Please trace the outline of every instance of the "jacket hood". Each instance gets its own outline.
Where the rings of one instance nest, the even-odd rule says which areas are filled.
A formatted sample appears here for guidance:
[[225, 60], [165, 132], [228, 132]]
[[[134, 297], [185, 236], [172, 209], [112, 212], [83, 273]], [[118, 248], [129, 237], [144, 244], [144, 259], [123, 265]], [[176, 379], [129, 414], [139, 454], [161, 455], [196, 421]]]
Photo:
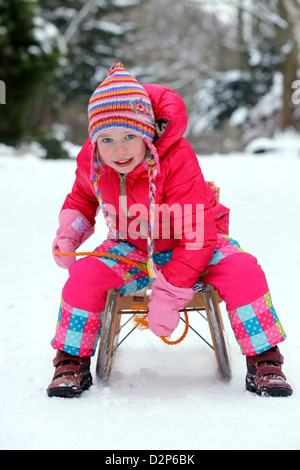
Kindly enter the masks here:
[[155, 117], [156, 122], [161, 121], [167, 121], [166, 127], [155, 142], [155, 146], [157, 150], [159, 157], [162, 158], [174, 143], [183, 137], [185, 131], [186, 131], [188, 120], [185, 103], [180, 96], [175, 93], [172, 89], [156, 84], [144, 84], [143, 86], [150, 98]]

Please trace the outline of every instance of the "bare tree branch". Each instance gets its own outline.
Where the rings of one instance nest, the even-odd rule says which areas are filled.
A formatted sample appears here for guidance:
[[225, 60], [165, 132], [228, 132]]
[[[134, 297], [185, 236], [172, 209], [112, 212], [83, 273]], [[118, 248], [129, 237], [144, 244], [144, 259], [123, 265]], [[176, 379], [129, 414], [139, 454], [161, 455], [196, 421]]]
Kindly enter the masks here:
[[67, 46], [72, 42], [75, 35], [78, 30], [79, 25], [83, 22], [88, 15], [89, 15], [96, 3], [96, 0], [90, 0], [86, 2], [78, 13], [72, 20], [68, 26], [64, 34], [64, 38]]
[[[235, 8], [240, 9], [248, 13], [269, 24], [274, 24], [283, 29], [287, 29], [288, 25], [280, 16], [273, 12], [268, 9], [263, 3], [259, 1], [255, 1], [253, 6], [246, 4], [240, 0], [226, 0], [226, 6], [231, 6]], [[187, 0], [191, 3], [202, 5], [206, 5], [211, 6], [220, 4], [224, 4], [224, 0]]]

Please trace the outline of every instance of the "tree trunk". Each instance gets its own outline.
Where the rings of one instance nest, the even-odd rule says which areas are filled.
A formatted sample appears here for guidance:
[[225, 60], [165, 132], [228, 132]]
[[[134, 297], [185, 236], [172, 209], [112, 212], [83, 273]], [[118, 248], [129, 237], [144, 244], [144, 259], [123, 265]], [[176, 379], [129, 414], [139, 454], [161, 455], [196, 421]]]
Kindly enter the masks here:
[[278, 28], [278, 52], [279, 56], [285, 56], [285, 60], [282, 61], [281, 66], [281, 71], [283, 74], [283, 95], [282, 108], [281, 129], [283, 130], [294, 124], [294, 120], [293, 116], [294, 110], [294, 106], [292, 102], [292, 97], [293, 91], [292, 84], [297, 78], [297, 70], [299, 65], [298, 54], [298, 44], [294, 37], [295, 25], [292, 24], [291, 13], [288, 8], [289, 6], [289, 1], [284, 0], [279, 3], [279, 11], [280, 15], [289, 25], [287, 29]]

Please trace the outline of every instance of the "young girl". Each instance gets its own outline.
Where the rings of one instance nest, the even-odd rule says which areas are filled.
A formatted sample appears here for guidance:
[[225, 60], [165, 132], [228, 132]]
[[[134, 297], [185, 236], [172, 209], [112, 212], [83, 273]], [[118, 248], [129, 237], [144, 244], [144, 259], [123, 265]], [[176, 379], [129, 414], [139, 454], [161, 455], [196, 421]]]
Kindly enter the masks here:
[[[57, 352], [54, 361], [55, 371], [53, 379], [47, 390], [49, 396], [71, 397], [79, 395], [92, 384], [90, 369], [90, 357], [94, 355], [101, 330], [101, 315], [104, 309], [108, 290], [114, 288], [127, 295], [153, 283], [148, 316], [149, 329], [158, 336], [170, 335], [179, 323], [179, 311], [193, 298], [195, 284], [200, 280], [215, 287], [226, 304], [232, 327], [247, 364], [246, 388], [260, 395], [287, 396], [292, 394], [291, 386], [287, 383], [281, 367], [283, 360], [277, 345], [286, 337], [272, 304], [264, 273], [253, 256], [243, 251], [238, 243], [228, 236], [229, 209], [217, 202], [214, 193], [203, 177], [198, 160], [190, 145], [183, 137], [187, 124], [186, 108], [180, 97], [171, 89], [157, 85], [140, 85], [119, 62], [111, 68], [106, 79], [100, 84], [91, 97], [88, 108], [89, 124], [89, 137], [78, 156], [75, 184], [66, 198], [59, 216], [59, 227], [53, 245], [54, 259], [60, 267], [69, 268], [69, 278], [64, 286], [57, 328], [51, 345]], [[148, 274], [122, 260], [91, 256], [80, 259], [59, 256], [58, 252], [74, 252], [94, 231], [95, 218], [100, 207], [105, 217], [109, 230], [108, 239], [95, 250], [120, 255], [148, 267]]]

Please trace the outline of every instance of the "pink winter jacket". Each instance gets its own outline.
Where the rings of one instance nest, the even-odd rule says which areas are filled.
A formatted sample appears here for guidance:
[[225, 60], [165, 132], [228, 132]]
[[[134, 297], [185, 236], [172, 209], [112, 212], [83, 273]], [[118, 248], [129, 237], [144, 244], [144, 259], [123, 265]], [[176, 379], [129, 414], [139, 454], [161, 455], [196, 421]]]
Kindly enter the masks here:
[[[197, 158], [189, 143], [183, 137], [187, 124], [186, 108], [181, 98], [171, 89], [157, 85], [143, 85], [151, 100], [156, 121], [163, 120], [168, 122], [164, 132], [155, 142], [160, 161], [160, 171], [156, 178], [156, 210], [154, 251], [174, 250], [171, 259], [163, 269], [163, 273], [168, 282], [179, 287], [193, 287], [206, 267], [215, 250], [217, 232], [228, 233], [229, 209], [218, 203], [212, 190], [204, 180]], [[147, 253], [147, 236], [149, 197], [149, 182], [146, 168], [141, 164], [126, 176], [105, 165], [100, 173], [99, 188], [104, 203], [107, 208], [114, 208], [114, 213], [118, 227], [122, 227], [122, 238]], [[92, 145], [88, 138], [79, 154], [77, 160], [76, 180], [71, 192], [67, 197], [62, 209], [77, 209], [94, 225], [97, 211], [99, 206], [92, 180], [94, 169], [94, 162], [92, 158]]]

